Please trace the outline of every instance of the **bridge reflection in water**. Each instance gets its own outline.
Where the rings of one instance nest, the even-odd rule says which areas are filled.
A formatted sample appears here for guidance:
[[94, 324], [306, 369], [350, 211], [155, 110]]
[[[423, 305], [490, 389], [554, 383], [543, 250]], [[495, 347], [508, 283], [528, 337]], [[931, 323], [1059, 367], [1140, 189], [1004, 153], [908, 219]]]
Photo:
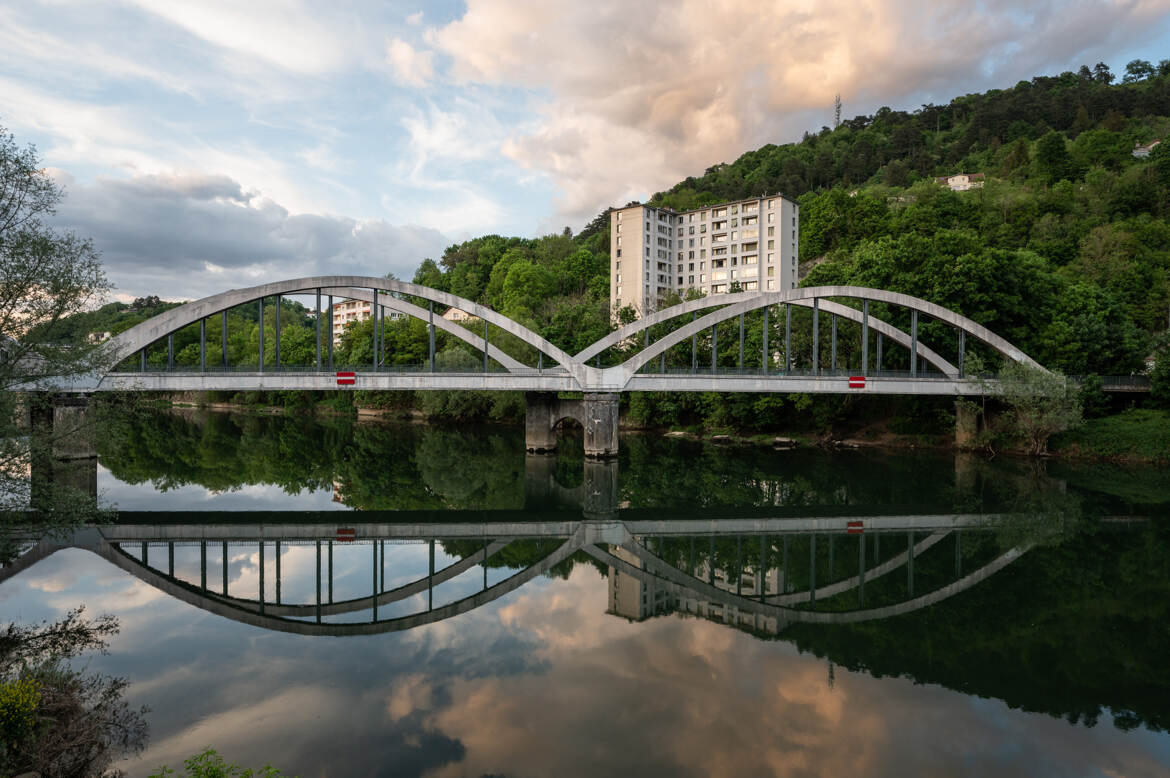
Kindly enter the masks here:
[[[0, 571], [0, 583], [62, 548], [88, 549], [162, 592], [219, 616], [271, 630], [308, 635], [364, 635], [407, 630], [448, 619], [486, 605], [549, 573], [565, 574], [574, 563], [592, 564], [608, 577], [609, 614], [636, 620], [671, 612], [692, 614], [758, 633], [777, 634], [791, 623], [844, 623], [886, 618], [915, 611], [956, 595], [1003, 569], [1027, 551], [1027, 543], [999, 550], [994, 526], [1012, 517], [969, 514], [652, 519], [624, 518], [582, 519], [580, 513], [531, 521], [480, 513], [465, 519], [457, 514], [394, 514], [394, 522], [338, 523], [338, 514], [286, 514], [285, 523], [238, 524], [248, 514], [208, 515], [202, 523], [160, 523], [166, 514], [123, 514], [124, 523], [83, 528], [68, 538], [27, 543], [25, 553]], [[245, 582], [228, 573], [242, 558], [254, 577]], [[345, 587], [334, 575], [338, 555], [346, 557]], [[365, 579], [364, 592], [353, 596], [354, 580]], [[404, 544], [417, 546], [409, 555], [400, 553]]]

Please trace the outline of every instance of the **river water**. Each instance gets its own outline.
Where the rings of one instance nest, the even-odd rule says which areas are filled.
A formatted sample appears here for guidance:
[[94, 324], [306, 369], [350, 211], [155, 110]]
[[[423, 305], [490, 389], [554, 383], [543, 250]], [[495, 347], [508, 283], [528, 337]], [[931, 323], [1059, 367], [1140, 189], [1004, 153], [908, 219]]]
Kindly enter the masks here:
[[134, 777], [212, 746], [234, 762], [270, 763], [299, 776], [896, 775], [1168, 775], [1170, 764], [1170, 471], [993, 460], [966, 456], [721, 446], [646, 436], [624, 435], [617, 463], [588, 463], [571, 434], [555, 457], [524, 455], [522, 430], [294, 419], [195, 412], [125, 415], [100, 435], [96, 481], [103, 500], [119, 510], [115, 521], [76, 533], [0, 584], [0, 621], [55, 620], [78, 604], [121, 621], [108, 653], [87, 658], [86, 669], [128, 678], [127, 701], [151, 708], [145, 751], [120, 766]]

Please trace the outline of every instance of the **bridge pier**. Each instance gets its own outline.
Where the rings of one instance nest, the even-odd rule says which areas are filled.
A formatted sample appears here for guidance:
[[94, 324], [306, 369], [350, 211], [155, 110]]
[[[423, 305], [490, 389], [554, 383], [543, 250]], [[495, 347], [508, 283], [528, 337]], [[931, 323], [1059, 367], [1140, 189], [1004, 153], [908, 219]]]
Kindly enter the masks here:
[[575, 420], [583, 426], [585, 454], [587, 458], [602, 459], [618, 456], [618, 411], [619, 395], [615, 393], [586, 393], [581, 400], [562, 400], [552, 393], [542, 392], [527, 392], [526, 399], [525, 439], [527, 451], [533, 453], [551, 452], [556, 450], [556, 426], [562, 420], [567, 418]]
[[960, 399], [955, 404], [955, 447], [960, 450], [970, 450], [976, 446], [976, 438], [982, 427], [983, 417], [971, 402]]
[[91, 399], [86, 395], [70, 395], [39, 392], [27, 394], [30, 434], [30, 506], [36, 509], [50, 509], [66, 497], [66, 492], [77, 492], [92, 498], [97, 497], [97, 461], [96, 436]]

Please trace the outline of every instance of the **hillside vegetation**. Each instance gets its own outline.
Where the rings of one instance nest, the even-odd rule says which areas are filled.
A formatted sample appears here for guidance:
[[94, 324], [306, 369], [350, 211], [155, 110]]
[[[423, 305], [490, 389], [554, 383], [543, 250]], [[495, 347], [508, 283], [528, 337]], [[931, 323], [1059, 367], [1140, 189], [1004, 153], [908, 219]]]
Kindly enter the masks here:
[[[885, 108], [806, 135], [797, 143], [764, 146], [654, 195], [650, 203], [679, 209], [777, 191], [801, 202], [802, 285], [855, 284], [913, 294], [962, 313], [1008, 339], [1048, 367], [1073, 375], [1125, 375], [1145, 370], [1147, 356], [1166, 348], [1170, 298], [1170, 142], [1155, 146], [1147, 158], [1134, 157], [1135, 147], [1170, 137], [1170, 59], [1156, 65], [1131, 61], [1119, 84], [1106, 65], [1021, 82], [1011, 88], [958, 97], [949, 103], [905, 111]], [[608, 210], [580, 231], [529, 239], [488, 235], [451, 246], [436, 260], [424, 260], [411, 280], [477, 301], [523, 323], [572, 354], [612, 329], [608, 295]], [[638, 399], [635, 416], [658, 423], [709, 422], [736, 424], [750, 417], [754, 427], [784, 422], [784, 414], [817, 403], [845, 411], [849, 400], [796, 400], [682, 396]], [[427, 352], [425, 323], [407, 319], [387, 324], [386, 351], [389, 364], [422, 364]], [[310, 361], [312, 320], [295, 305], [284, 314], [282, 341], [284, 361]], [[252, 361], [259, 323], [254, 311], [242, 310], [229, 321], [230, 363]], [[372, 324], [353, 325], [336, 356], [338, 364], [366, 364], [372, 357]], [[953, 360], [957, 354], [954, 332], [924, 321], [923, 340]], [[459, 365], [477, 358], [470, 346], [439, 334], [443, 365]], [[952, 193], [934, 177], [961, 172], [985, 174], [983, 188]], [[794, 315], [794, 355], [797, 365], [811, 360], [806, 313]], [[175, 338], [180, 363], [197, 361], [197, 327]], [[860, 364], [855, 332], [844, 327], [839, 358], [842, 367]], [[492, 328], [492, 342], [534, 365], [536, 353]], [[757, 316], [748, 335], [746, 367], [761, 364]], [[667, 366], [690, 366], [689, 345], [668, 355]], [[879, 307], [872, 312], [904, 327], [903, 313]], [[890, 348], [885, 367], [905, 367], [906, 354]], [[267, 359], [272, 360], [275, 323], [266, 315]], [[723, 347], [718, 362], [735, 366], [738, 355]], [[709, 343], [700, 341], [700, 365], [709, 363]], [[217, 343], [219, 323], [208, 323], [208, 339]], [[602, 362], [624, 358], [611, 351]], [[152, 363], [166, 358], [155, 348]]]

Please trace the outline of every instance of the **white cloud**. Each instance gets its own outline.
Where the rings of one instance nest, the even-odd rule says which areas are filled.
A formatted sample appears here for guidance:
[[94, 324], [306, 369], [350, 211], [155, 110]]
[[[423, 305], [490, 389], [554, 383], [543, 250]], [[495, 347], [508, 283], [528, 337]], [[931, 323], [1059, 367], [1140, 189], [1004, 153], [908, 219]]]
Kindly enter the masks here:
[[416, 50], [411, 44], [399, 38], [393, 38], [387, 43], [386, 52], [386, 61], [391, 67], [396, 79], [400, 84], [416, 87], [425, 87], [434, 76], [433, 57], [433, 52]]
[[646, 194], [768, 142], [785, 142], [828, 122], [835, 93], [842, 94], [848, 116], [871, 111], [884, 104], [913, 108], [920, 99], [946, 100], [965, 91], [1005, 85], [1048, 69], [1060, 69], [1153, 36], [1164, 27], [1168, 0], [1055, 3], [1044, 0], [1028, 3], [943, 1], [845, 0], [772, 4], [730, 0], [713, 5], [703, 0], [685, 0], [667, 5], [606, 0], [564, 7], [535, 0], [469, 0], [465, 15], [445, 26], [427, 31], [427, 41], [451, 59], [449, 74], [455, 83], [526, 89], [545, 97], [535, 107], [540, 119], [539, 130], [515, 133], [503, 150], [515, 162], [550, 175], [561, 191], [560, 213], [580, 221], [635, 193]]

